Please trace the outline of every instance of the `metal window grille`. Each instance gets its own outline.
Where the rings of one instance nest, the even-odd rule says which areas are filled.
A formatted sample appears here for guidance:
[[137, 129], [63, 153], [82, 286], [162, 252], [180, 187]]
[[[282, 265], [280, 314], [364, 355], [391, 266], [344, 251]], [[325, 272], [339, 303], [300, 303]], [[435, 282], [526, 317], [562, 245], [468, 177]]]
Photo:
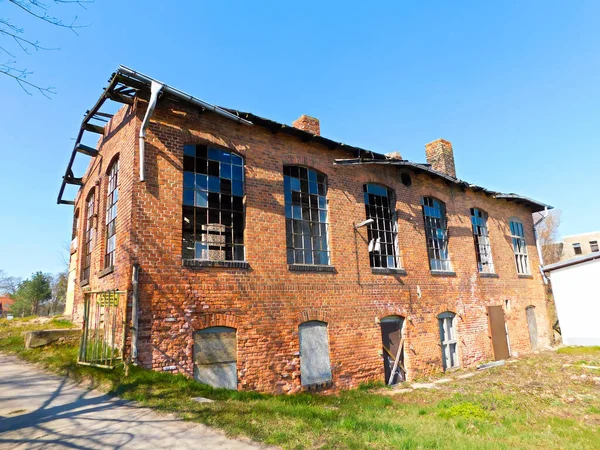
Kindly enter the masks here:
[[527, 248], [524, 234], [523, 223], [517, 220], [510, 220], [510, 229], [516, 266], [518, 274], [530, 274], [529, 266]]
[[125, 330], [126, 326], [126, 307], [127, 293], [123, 291], [115, 291], [89, 292], [84, 293], [84, 309], [81, 340], [79, 349], [78, 364], [107, 368], [114, 368], [118, 362], [123, 360], [123, 356], [126, 336]]
[[325, 176], [314, 170], [298, 166], [284, 166], [284, 196], [286, 223], [286, 243], [288, 264], [299, 264], [330, 265], [330, 254], [328, 244], [327, 202], [326, 196], [327, 188]]
[[448, 249], [448, 237], [445, 207], [444, 203], [432, 197], [424, 197], [422, 200], [422, 205], [430, 267], [431, 271], [451, 271], [452, 269]]
[[364, 200], [367, 219], [373, 219], [374, 221], [368, 228], [370, 263], [371, 267], [382, 268], [400, 268], [401, 264], [399, 256], [397, 237], [397, 223], [395, 209], [395, 202], [393, 192], [389, 189], [380, 185], [370, 184], [363, 185], [364, 196]]
[[471, 208], [471, 217], [474, 240], [479, 272], [486, 273], [494, 273], [494, 268], [491, 250], [491, 246], [487, 226], [488, 215], [485, 211], [475, 208]]
[[86, 204], [86, 225], [84, 237], [83, 260], [82, 270], [80, 279], [87, 282], [90, 278], [90, 273], [92, 252], [94, 233], [93, 223], [95, 203], [95, 194], [93, 190], [88, 196]]
[[118, 160], [113, 163], [109, 172], [108, 180], [107, 195], [106, 222], [106, 246], [104, 267], [106, 268], [114, 266], [115, 261], [116, 239], [116, 224], [117, 212], [118, 190], [118, 178], [119, 162]]
[[574, 254], [576, 255], [580, 255], [582, 254], [582, 250], [581, 245], [580, 243], [574, 243], [573, 246]]
[[183, 229], [183, 258], [216, 261], [245, 261], [244, 236], [245, 223], [244, 210], [244, 161], [242, 157], [232, 152], [203, 145], [185, 145], [184, 150]]
[[457, 339], [455, 319], [456, 315], [450, 312], [444, 312], [438, 316], [443, 361], [443, 365], [445, 370], [460, 366], [459, 365], [457, 354]]
[[598, 241], [590, 241], [589, 244], [590, 244], [590, 248], [591, 252], [596, 252], [600, 251], [600, 250], [599, 246]]

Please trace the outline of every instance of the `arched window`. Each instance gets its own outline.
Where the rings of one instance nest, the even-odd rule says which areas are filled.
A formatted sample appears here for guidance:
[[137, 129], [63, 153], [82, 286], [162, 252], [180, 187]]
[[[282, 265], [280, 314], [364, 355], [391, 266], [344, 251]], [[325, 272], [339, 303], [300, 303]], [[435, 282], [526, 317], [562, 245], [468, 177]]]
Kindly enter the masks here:
[[397, 237], [397, 224], [395, 206], [395, 197], [393, 191], [383, 186], [375, 184], [363, 184], [365, 209], [367, 219], [372, 219], [373, 223], [368, 228], [368, 236], [369, 242], [368, 246], [370, 257], [370, 265], [374, 268], [400, 268], [401, 266], [399, 255]]
[[510, 220], [510, 228], [514, 254], [517, 271], [518, 274], [529, 274], [530, 272], [528, 259], [528, 255], [524, 232], [523, 223], [518, 219], [514, 218]]
[[194, 345], [193, 349], [194, 369], [194, 378], [199, 382], [213, 386], [213, 387], [237, 390], [237, 340], [235, 328], [217, 326], [203, 329], [194, 333]]
[[432, 197], [422, 197], [422, 206], [430, 267], [431, 271], [451, 271], [452, 269], [449, 258], [448, 245], [448, 238], [446, 212], [444, 203]]
[[301, 382], [303, 386], [325, 383], [331, 381], [332, 377], [330, 361], [327, 323], [318, 321], [309, 321], [300, 324], [299, 329], [301, 371]]
[[106, 243], [104, 267], [106, 268], [113, 267], [115, 263], [116, 237], [116, 224], [117, 212], [118, 190], [118, 182], [119, 160], [117, 159], [112, 164], [108, 172], [107, 198], [106, 203]]
[[450, 311], [444, 312], [438, 315], [439, 326], [444, 370], [454, 368], [459, 366], [457, 351], [456, 315]]
[[88, 195], [86, 202], [86, 206], [85, 229], [83, 246], [82, 251], [82, 268], [80, 280], [82, 284], [89, 282], [94, 235], [94, 230], [93, 221], [95, 213], [95, 192], [93, 189]]
[[330, 265], [330, 254], [328, 244], [327, 202], [327, 191], [326, 176], [312, 169], [299, 166], [284, 166], [284, 190], [286, 225], [287, 259], [288, 264], [299, 264]]
[[487, 226], [488, 214], [483, 210], [476, 208], [471, 208], [471, 218], [476, 255], [478, 264], [478, 271], [482, 273], [494, 273], [494, 267], [492, 258], [491, 247]]
[[216, 261], [245, 261], [244, 240], [244, 161], [241, 156], [229, 151], [202, 145], [185, 145], [184, 150], [183, 230], [183, 259], [192, 259]]

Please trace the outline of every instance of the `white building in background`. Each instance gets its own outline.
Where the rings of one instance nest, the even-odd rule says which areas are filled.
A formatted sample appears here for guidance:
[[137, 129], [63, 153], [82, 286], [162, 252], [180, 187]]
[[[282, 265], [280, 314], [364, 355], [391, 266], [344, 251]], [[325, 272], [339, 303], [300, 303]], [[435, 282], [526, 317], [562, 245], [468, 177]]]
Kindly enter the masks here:
[[600, 231], [593, 232], [567, 236], [564, 236], [561, 243], [563, 247], [562, 250], [561, 261], [568, 260], [581, 255], [585, 255], [600, 251]]
[[559, 323], [564, 345], [600, 345], [600, 252], [597, 251], [553, 264], [544, 267], [544, 271], [550, 276]]

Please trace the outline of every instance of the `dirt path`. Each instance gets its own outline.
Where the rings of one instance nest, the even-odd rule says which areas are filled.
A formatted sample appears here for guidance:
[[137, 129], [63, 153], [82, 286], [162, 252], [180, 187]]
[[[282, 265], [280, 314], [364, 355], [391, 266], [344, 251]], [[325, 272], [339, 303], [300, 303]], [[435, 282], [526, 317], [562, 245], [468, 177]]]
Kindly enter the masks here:
[[227, 449], [240, 450], [266, 448], [249, 441], [235, 440], [205, 426], [182, 421], [170, 415], [159, 414], [147, 408], [141, 408], [121, 399], [109, 397], [102, 393], [81, 388], [64, 378], [48, 374], [36, 367], [14, 357], [0, 354], [0, 449], [54, 449], [58, 448], [81, 449], [153, 448], [202, 449]]

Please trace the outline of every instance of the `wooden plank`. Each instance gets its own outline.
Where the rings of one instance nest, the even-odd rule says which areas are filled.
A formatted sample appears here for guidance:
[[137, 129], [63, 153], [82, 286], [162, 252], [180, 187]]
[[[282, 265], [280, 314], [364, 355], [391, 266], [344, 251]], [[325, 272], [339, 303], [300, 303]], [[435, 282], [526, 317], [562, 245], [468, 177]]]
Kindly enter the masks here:
[[98, 150], [80, 143], [81, 144], [78, 144], [76, 148], [77, 152], [84, 154], [91, 157], [96, 157], [98, 154]]
[[104, 127], [88, 123], [86, 123], [84, 127], [85, 130], [88, 131], [104, 135], [105, 129], [104, 131]]
[[394, 378], [394, 376], [399, 364], [403, 349], [404, 340], [404, 336], [402, 338], [399, 345], [398, 350], [394, 364], [393, 368], [391, 372], [390, 378], [387, 385], [391, 385]]

